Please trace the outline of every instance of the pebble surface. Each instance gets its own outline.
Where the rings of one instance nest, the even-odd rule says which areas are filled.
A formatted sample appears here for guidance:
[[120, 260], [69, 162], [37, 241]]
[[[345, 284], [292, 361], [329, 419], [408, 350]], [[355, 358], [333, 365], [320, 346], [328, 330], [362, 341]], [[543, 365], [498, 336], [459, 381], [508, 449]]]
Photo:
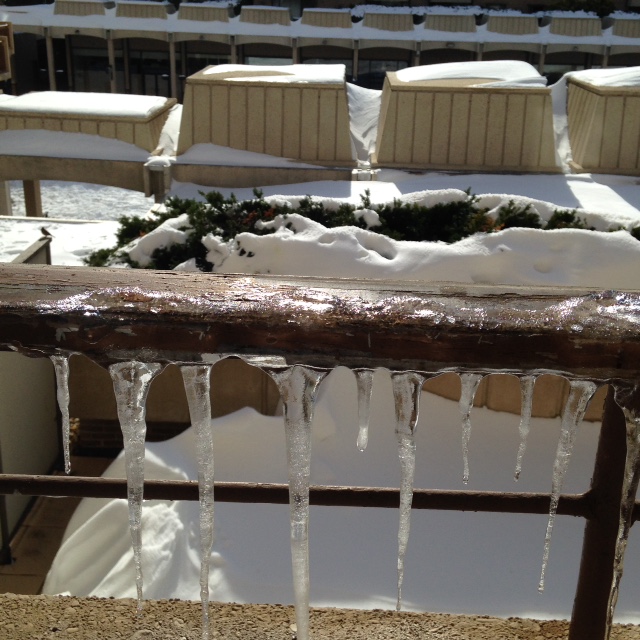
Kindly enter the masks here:
[[[141, 615], [137, 617], [135, 601], [128, 599], [108, 599], [0, 594], [0, 638], [6, 640], [202, 640], [200, 603], [175, 600], [146, 601]], [[560, 640], [568, 637], [568, 623], [564, 621], [543, 621], [513, 618], [506, 619], [438, 614], [399, 613], [379, 610], [367, 611], [340, 609], [313, 609], [311, 613], [311, 633], [314, 640]], [[211, 640], [295, 640], [294, 607], [275, 605], [244, 605], [211, 603]], [[615, 625], [610, 640], [640, 640], [640, 626]]]

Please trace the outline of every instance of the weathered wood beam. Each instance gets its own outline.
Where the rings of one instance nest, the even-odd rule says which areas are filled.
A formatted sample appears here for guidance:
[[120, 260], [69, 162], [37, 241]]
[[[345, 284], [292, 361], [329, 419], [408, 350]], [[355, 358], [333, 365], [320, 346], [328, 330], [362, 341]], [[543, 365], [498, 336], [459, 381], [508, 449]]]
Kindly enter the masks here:
[[346, 366], [435, 371], [454, 369], [492, 372], [549, 371], [602, 380], [640, 378], [640, 293], [591, 292], [578, 289], [536, 289], [524, 287], [405, 283], [360, 280], [200, 274], [121, 269], [100, 269], [3, 264], [0, 268], [0, 348], [20, 350], [31, 355], [45, 355], [60, 351], [76, 351], [102, 362], [132, 359], [195, 362], [230, 354], [283, 358], [286, 362], [322, 367]]

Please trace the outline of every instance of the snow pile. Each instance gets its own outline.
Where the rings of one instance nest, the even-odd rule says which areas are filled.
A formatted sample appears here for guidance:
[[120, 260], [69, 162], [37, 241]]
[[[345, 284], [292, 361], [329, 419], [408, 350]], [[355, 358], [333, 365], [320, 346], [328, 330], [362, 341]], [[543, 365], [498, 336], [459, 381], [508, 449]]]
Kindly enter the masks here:
[[207, 68], [203, 73], [215, 80], [217, 76], [226, 76], [222, 79], [227, 81], [246, 82], [256, 81], [286, 83], [315, 83], [334, 84], [345, 83], [345, 64], [315, 64], [311, 65], [305, 64], [283, 65], [249, 65], [223, 64]]
[[[396, 78], [403, 82], [411, 82], [454, 79], [460, 78], [491, 79], [502, 82], [546, 86], [546, 79], [538, 73], [533, 66], [525, 62], [511, 60], [513, 61], [480, 61], [436, 64], [405, 68], [396, 72]], [[492, 83], [492, 86], [499, 86], [499, 83]]]
[[629, 68], [599, 69], [590, 69], [581, 71], [571, 72], [566, 76], [574, 79], [584, 81], [595, 86], [612, 87], [636, 87], [640, 86], [640, 67], [631, 67]]
[[149, 117], [166, 106], [168, 99], [163, 97], [140, 95], [101, 93], [90, 93], [74, 92], [71, 100], [67, 92], [47, 91], [28, 93], [0, 103], [0, 112], [47, 113], [57, 115], [80, 116], [138, 118], [144, 119]]

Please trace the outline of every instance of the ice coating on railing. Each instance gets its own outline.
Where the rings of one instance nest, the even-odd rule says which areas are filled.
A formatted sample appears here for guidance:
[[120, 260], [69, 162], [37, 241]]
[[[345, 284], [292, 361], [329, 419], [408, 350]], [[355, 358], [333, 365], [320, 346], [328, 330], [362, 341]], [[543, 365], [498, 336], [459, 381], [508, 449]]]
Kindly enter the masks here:
[[589, 401], [597, 389], [597, 385], [591, 381], [573, 380], [570, 383], [570, 392], [562, 413], [561, 426], [561, 432], [554, 462], [552, 480], [552, 489], [549, 515], [545, 538], [541, 574], [538, 587], [539, 592], [544, 592], [545, 575], [549, 557], [552, 534], [560, 496], [569, 464], [578, 427], [584, 416]]
[[197, 459], [200, 511], [199, 515], [201, 564], [200, 571], [200, 590], [202, 609], [202, 640], [208, 640], [210, 631], [209, 610], [209, 577], [210, 561], [214, 538], [214, 455], [213, 432], [211, 424], [210, 381], [211, 365], [201, 365], [199, 366], [182, 366], [181, 369], [189, 408], [190, 418], [196, 434], [196, 455]]
[[477, 389], [484, 375], [480, 374], [462, 373], [459, 374], [461, 382], [461, 394], [459, 402], [459, 408], [462, 418], [462, 438], [463, 460], [463, 483], [467, 484], [469, 481], [469, 443], [471, 432], [471, 426], [470, 415]]
[[145, 439], [146, 435], [146, 400], [152, 380], [162, 368], [160, 364], [134, 361], [114, 364], [108, 368], [113, 381], [119, 421], [123, 435], [128, 495], [129, 519], [130, 533], [132, 542], [136, 577], [137, 601], [138, 612], [142, 610], [143, 580], [141, 560], [141, 518], [144, 482]]
[[533, 394], [535, 384], [537, 376], [528, 375], [520, 377], [521, 393], [521, 413], [519, 427], [520, 442], [518, 451], [514, 476], [515, 481], [519, 480], [529, 432], [532, 412]]
[[297, 640], [309, 640], [309, 556], [308, 535], [310, 467], [311, 457], [311, 426], [317, 389], [326, 372], [298, 365], [279, 370], [267, 370], [279, 388], [282, 397], [288, 468], [291, 529], [291, 544], [293, 579], [296, 618]]
[[398, 446], [398, 453], [401, 469], [397, 572], [397, 597], [396, 610], [400, 611], [402, 602], [402, 587], [404, 576], [404, 561], [410, 533], [411, 515], [415, 469], [415, 429], [418, 421], [420, 392], [427, 376], [410, 371], [392, 374], [392, 384], [394, 397], [396, 420], [395, 430]]
[[373, 370], [367, 369], [358, 369], [353, 371], [356, 377], [357, 387], [359, 430], [357, 440], [357, 447], [360, 451], [364, 451], [368, 444], [368, 438], [373, 376]]
[[[629, 532], [633, 522], [633, 514], [638, 486], [640, 479], [640, 413], [637, 407], [637, 401], [635, 407], [627, 402], [629, 389], [624, 389], [619, 385], [614, 385], [616, 401], [624, 413], [626, 426], [626, 457], [621, 497], [619, 526], [614, 554], [613, 576], [607, 612], [607, 634], [609, 633], [613, 621], [613, 617], [618, 598], [620, 582], [623, 574], [625, 552], [627, 547]], [[638, 387], [632, 387], [632, 396], [637, 395]]]
[[71, 470], [70, 455], [70, 427], [69, 404], [69, 363], [70, 355], [52, 355], [50, 358], [54, 366], [57, 388], [57, 401], [61, 413], [62, 423], [62, 437], [65, 473], [69, 474]]

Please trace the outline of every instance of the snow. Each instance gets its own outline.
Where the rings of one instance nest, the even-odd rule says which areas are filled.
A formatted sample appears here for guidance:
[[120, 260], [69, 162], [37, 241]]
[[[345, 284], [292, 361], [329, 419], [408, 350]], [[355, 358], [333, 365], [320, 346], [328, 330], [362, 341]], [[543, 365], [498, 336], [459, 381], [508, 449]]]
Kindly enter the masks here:
[[319, 168], [314, 165], [261, 153], [236, 149], [208, 143], [199, 143], [188, 148], [186, 152], [176, 157], [176, 164], [198, 164], [245, 167], [269, 167], [292, 168]]
[[67, 92], [45, 91], [28, 93], [0, 103], [0, 114], [15, 112], [38, 114], [46, 113], [58, 116], [83, 116], [100, 114], [104, 118], [114, 117], [146, 119], [166, 106], [168, 99], [163, 97], [140, 95], [101, 93], [90, 93], [74, 92], [72, 100]]
[[633, 67], [629, 68], [601, 69], [591, 69], [568, 73], [571, 78], [587, 82], [595, 86], [614, 87], [636, 87], [640, 86], [640, 67]]
[[[396, 72], [396, 78], [403, 82], [412, 82], [438, 80], [458, 78], [493, 79], [505, 82], [532, 85], [546, 85], [546, 79], [531, 65], [525, 62], [510, 60], [512, 61], [480, 61], [453, 63], [432, 64], [402, 69]], [[491, 83], [491, 86], [500, 86], [495, 83]]]
[[88, 134], [51, 131], [39, 129], [9, 130], [0, 131], [0, 145], [2, 155], [49, 157], [62, 158], [110, 160], [119, 161], [145, 162], [149, 156], [149, 152], [135, 145], [119, 140]]
[[253, 82], [259, 81], [264, 82], [287, 83], [317, 83], [340, 84], [345, 82], [345, 64], [316, 64], [312, 65], [302, 64], [269, 66], [265, 65], [245, 65], [223, 64], [207, 68], [203, 73], [213, 79], [219, 75], [234, 74], [222, 79], [226, 81]]

